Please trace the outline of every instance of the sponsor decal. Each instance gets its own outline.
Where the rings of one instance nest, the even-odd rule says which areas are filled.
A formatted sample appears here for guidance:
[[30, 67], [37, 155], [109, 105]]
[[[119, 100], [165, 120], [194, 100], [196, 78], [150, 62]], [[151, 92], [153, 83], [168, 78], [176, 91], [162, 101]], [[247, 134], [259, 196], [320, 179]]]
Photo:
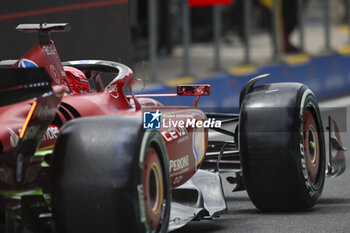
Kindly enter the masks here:
[[48, 141], [57, 139], [59, 133], [59, 129], [55, 126], [51, 127], [49, 127], [46, 132], [43, 136], [42, 141]]
[[183, 180], [183, 176], [181, 175], [176, 177], [175, 177], [173, 181], [173, 185], [175, 185], [179, 183]]
[[171, 172], [175, 172], [179, 170], [181, 170], [188, 167], [189, 165], [189, 156], [187, 155], [184, 156], [178, 159], [174, 160], [169, 160], [170, 173]]
[[304, 147], [303, 143], [299, 143], [300, 149], [300, 154], [302, 155], [301, 160], [302, 169], [304, 180], [306, 187], [310, 190], [309, 195], [312, 197], [314, 194], [314, 192], [311, 184], [309, 180], [309, 177], [305, 160], [304, 155]]
[[23, 156], [22, 154], [18, 154], [16, 161], [16, 180], [17, 182], [21, 182], [22, 181], [22, 177], [23, 163]]
[[19, 139], [19, 137], [12, 129], [8, 128], [7, 129], [9, 130], [10, 136], [10, 143], [12, 147], [16, 147], [18, 145], [20, 137]]
[[59, 84], [60, 84], [60, 79], [59, 74], [56, 69], [54, 65], [50, 65], [50, 68], [49, 66], [51, 76], [56, 83]]
[[18, 64], [18, 67], [21, 68], [38, 68], [38, 65], [34, 62], [28, 59], [21, 59]]
[[170, 128], [165, 131], [161, 132], [161, 134], [166, 141], [169, 142], [175, 139], [177, 139], [185, 136], [188, 135], [188, 130], [186, 128], [182, 127], [180, 128]]
[[145, 206], [144, 193], [144, 189], [142, 184], [139, 184], [137, 187], [139, 203], [140, 215], [140, 222], [145, 223], [146, 221], [146, 213]]
[[44, 51], [45, 51], [48, 56], [55, 55], [56, 55], [55, 49], [53, 47], [49, 46], [43, 46]]
[[118, 87], [117, 84], [113, 84], [109, 86], [108, 86], [107, 90], [110, 94], [112, 97], [117, 98], [119, 97]]
[[160, 129], [161, 127], [161, 114], [158, 109], [156, 112], [151, 112], [145, 111], [143, 114], [143, 123], [144, 129]]

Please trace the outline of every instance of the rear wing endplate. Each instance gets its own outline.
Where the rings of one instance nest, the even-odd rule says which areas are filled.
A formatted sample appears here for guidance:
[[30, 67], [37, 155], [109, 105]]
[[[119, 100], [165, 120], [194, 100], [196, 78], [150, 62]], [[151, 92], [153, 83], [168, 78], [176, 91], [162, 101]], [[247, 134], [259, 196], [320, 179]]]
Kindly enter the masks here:
[[346, 163], [344, 153], [347, 149], [342, 146], [342, 144], [340, 136], [338, 127], [335, 121], [329, 116], [328, 121], [329, 127], [328, 125], [329, 137], [329, 160], [327, 174], [329, 176], [338, 176], [342, 174], [345, 170], [346, 166]]

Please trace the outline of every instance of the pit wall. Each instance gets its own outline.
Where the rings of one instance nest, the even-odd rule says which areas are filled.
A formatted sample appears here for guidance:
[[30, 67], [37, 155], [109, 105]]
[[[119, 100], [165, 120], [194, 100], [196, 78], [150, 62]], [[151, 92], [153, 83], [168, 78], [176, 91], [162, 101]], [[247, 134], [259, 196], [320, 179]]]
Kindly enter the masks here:
[[[288, 57], [281, 63], [258, 68], [251, 65], [232, 68], [226, 72], [195, 82], [199, 84], [210, 84], [212, 87], [212, 96], [202, 96], [197, 107], [204, 108], [212, 108], [211, 111], [228, 112], [238, 112], [238, 103], [240, 92], [244, 85], [252, 78], [261, 74], [270, 73], [269, 77], [258, 82], [257, 85], [266, 83], [285, 82], [299, 82], [307, 85], [315, 94], [318, 100], [323, 100], [333, 98], [350, 94], [350, 47], [346, 46], [336, 54], [322, 56], [311, 58], [304, 54], [293, 55]], [[169, 85], [161, 84], [148, 87], [144, 93], [176, 93], [176, 84], [183, 84], [192, 78], [181, 79], [171, 81]], [[165, 105], [176, 106], [188, 106], [193, 104], [194, 97], [160, 97], [156, 99]]]

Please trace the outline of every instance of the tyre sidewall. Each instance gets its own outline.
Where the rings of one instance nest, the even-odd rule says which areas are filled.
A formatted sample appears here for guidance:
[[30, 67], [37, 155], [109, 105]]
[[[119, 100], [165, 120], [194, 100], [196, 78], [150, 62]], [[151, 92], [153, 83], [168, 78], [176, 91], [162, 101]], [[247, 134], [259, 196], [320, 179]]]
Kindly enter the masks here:
[[158, 131], [152, 130], [145, 130], [143, 134], [142, 141], [140, 147], [140, 152], [139, 161], [135, 162], [136, 168], [137, 173], [136, 184], [135, 183], [138, 204], [136, 205], [137, 209], [138, 217], [140, 225], [140, 232], [152, 232], [150, 225], [147, 220], [146, 207], [144, 192], [144, 167], [148, 148], [154, 148], [159, 156], [162, 167], [163, 185], [164, 194], [163, 192], [164, 200], [163, 204], [161, 208], [162, 213], [161, 216], [160, 225], [155, 232], [168, 232], [168, 227], [170, 215], [171, 195], [170, 184], [167, 155], [164, 143]]
[[[300, 119], [295, 127], [297, 134], [295, 138], [297, 139], [295, 143], [297, 143], [299, 151], [295, 153], [299, 155], [296, 158], [296, 162], [299, 179], [299, 185], [302, 199], [305, 204], [305, 208], [309, 208], [313, 206], [317, 201], [321, 195], [323, 190], [324, 183], [325, 177], [325, 166], [326, 162], [325, 153], [325, 146], [323, 130], [321, 116], [318, 104], [316, 99], [312, 91], [304, 86], [300, 91], [298, 95], [300, 106], [299, 110], [297, 113], [299, 119]], [[305, 159], [304, 136], [304, 116], [307, 110], [311, 111], [315, 121], [317, 129], [319, 144], [319, 165], [317, 177], [317, 187], [314, 185], [309, 176]]]

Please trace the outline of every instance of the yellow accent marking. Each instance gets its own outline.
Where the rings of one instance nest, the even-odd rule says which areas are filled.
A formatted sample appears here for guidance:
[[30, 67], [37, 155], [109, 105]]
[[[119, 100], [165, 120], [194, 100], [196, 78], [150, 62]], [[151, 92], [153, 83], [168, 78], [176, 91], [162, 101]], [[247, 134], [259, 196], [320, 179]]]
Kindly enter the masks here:
[[42, 189], [38, 188], [39, 189], [35, 189], [26, 191], [22, 190], [24, 191], [0, 191], [0, 194], [4, 196], [9, 198], [16, 199], [20, 200], [22, 196], [29, 195], [43, 195]]
[[272, 0], [259, 0], [260, 4], [261, 4], [267, 8], [272, 11], [274, 7], [274, 5], [272, 4], [274, 4]]
[[249, 65], [244, 65], [235, 67], [231, 67], [229, 70], [229, 73], [233, 75], [244, 75], [252, 73], [255, 73], [257, 69], [256, 66], [252, 65], [253, 64], [247, 64]]
[[156, 171], [159, 184], [159, 198], [158, 203], [155, 203], [158, 205], [156, 210], [154, 212], [153, 209], [152, 210], [156, 216], [160, 211], [161, 209], [161, 205], [163, 198], [163, 191], [162, 182], [163, 182], [160, 169], [158, 165], [154, 162], [155, 163], [152, 163], [151, 167], [154, 167]]
[[345, 35], [349, 34], [349, 26], [347, 25], [341, 25], [336, 27], [336, 32], [340, 34]]
[[[308, 131], [309, 133], [310, 131], [314, 134], [313, 136], [315, 140], [312, 145], [314, 150], [317, 150], [313, 153], [315, 153], [315, 156], [314, 163], [311, 158], [310, 159], [312, 167], [315, 167], [317, 163], [318, 159], [318, 146], [317, 142], [318, 142], [316, 138], [317, 136], [317, 134], [313, 126], [314, 125], [310, 125]], [[308, 132], [308, 136], [309, 138], [310, 136]], [[310, 153], [309, 156], [310, 157]]]
[[20, 138], [21, 139], [22, 139], [25, 133], [31, 117], [32, 117], [32, 116], [37, 105], [37, 101], [35, 100], [32, 105], [30, 110], [27, 116], [24, 124], [22, 128], [22, 130], [19, 136]]
[[311, 145], [314, 150], [316, 146], [316, 143], [314, 142], [312, 142]]
[[182, 77], [170, 80], [166, 82], [166, 85], [172, 87], [182, 84], [184, 84], [193, 83], [195, 80], [193, 76], [184, 76], [186, 77]]
[[350, 45], [345, 45], [343, 46], [338, 49], [338, 53], [342, 55], [346, 56], [350, 55]]
[[41, 163], [41, 167], [50, 167], [50, 166], [46, 161], [42, 161]]
[[287, 64], [292, 66], [305, 64], [309, 62], [310, 62], [310, 58], [307, 54], [301, 53], [302, 54], [297, 54], [288, 56], [284, 59], [286, 63]]
[[43, 147], [38, 149], [38, 151], [42, 151], [51, 150], [54, 148], [54, 145], [48, 145], [50, 146]]
[[53, 150], [48, 149], [46, 150], [40, 150], [39, 152], [39, 150], [35, 152], [34, 156], [37, 157], [41, 157], [54, 152], [53, 151]]

